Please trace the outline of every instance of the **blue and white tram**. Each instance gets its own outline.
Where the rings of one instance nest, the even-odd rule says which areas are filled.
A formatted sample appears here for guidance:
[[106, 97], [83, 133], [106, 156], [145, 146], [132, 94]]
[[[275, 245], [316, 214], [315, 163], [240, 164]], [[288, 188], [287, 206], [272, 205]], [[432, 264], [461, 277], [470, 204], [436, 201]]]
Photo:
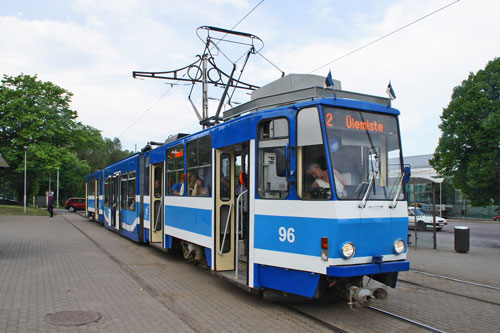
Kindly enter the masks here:
[[254, 92], [251, 101], [224, 113], [225, 122], [191, 135], [177, 135], [156, 149], [145, 149], [140, 153], [104, 169], [104, 224], [136, 241], [148, 243], [165, 250], [180, 246], [186, 259], [205, 263], [213, 271], [254, 292], [266, 294], [286, 293], [315, 298], [343, 295], [364, 305], [387, 295], [384, 289], [371, 290], [363, 285], [363, 277], [368, 276], [390, 287], [396, 287], [398, 272], [408, 270], [410, 265], [406, 258], [407, 208], [398, 120], [399, 111], [389, 106], [389, 99], [322, 88], [324, 78], [310, 75], [289, 75]]
[[140, 222], [140, 208], [139, 204], [140, 200], [139, 191], [139, 167], [140, 155], [136, 154], [125, 159], [115, 163], [105, 168], [103, 173], [104, 183], [103, 195], [104, 225], [107, 228], [117, 232], [137, 242], [142, 242], [142, 230]]

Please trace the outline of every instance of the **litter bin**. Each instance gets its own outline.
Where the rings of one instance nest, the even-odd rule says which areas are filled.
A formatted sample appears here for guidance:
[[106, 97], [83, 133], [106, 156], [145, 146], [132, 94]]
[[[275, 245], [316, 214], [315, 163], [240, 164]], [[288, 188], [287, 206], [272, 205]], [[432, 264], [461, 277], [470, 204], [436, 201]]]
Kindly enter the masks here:
[[470, 245], [470, 228], [466, 226], [455, 226], [454, 229], [454, 243], [455, 251], [462, 253], [465, 253], [469, 251]]

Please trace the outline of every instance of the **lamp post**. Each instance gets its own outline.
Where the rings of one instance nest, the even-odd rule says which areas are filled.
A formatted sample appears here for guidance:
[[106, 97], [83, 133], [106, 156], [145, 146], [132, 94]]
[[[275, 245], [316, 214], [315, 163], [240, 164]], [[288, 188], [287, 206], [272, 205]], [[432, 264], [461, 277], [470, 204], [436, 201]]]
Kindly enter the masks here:
[[27, 176], [27, 151], [28, 147], [26, 144], [24, 147], [25, 152], [24, 175], [24, 214], [26, 214], [27, 198], [26, 188]]

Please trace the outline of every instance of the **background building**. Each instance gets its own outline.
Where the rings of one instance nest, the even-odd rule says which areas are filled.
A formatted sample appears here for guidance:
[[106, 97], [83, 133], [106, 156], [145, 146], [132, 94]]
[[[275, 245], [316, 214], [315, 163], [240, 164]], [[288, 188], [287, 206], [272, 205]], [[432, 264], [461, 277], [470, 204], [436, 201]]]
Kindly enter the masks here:
[[493, 206], [479, 207], [471, 206], [460, 190], [453, 187], [450, 177], [440, 177], [428, 162], [433, 156], [431, 153], [426, 155], [408, 156], [404, 158], [404, 163], [411, 166], [412, 176], [407, 186], [409, 205], [419, 204], [428, 214], [432, 213], [432, 206], [433, 182], [434, 184], [434, 191], [437, 209], [436, 214], [440, 214], [444, 217], [471, 218], [483, 218], [490, 219], [494, 216], [498, 215], [498, 206]]

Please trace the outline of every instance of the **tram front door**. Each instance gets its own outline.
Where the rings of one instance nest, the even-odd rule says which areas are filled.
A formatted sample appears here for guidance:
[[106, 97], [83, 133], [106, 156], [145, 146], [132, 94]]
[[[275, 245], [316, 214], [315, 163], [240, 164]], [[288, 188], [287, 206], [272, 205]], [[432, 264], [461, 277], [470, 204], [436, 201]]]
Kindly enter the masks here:
[[162, 243], [163, 237], [163, 206], [164, 208], [163, 199], [164, 195], [163, 194], [163, 163], [152, 165], [152, 182], [153, 186], [151, 188], [152, 193], [151, 198], [151, 203], [153, 208], [151, 216], [151, 243]]
[[234, 165], [235, 155], [234, 150], [230, 149], [218, 149], [216, 152], [216, 167], [215, 174], [216, 178], [215, 201], [216, 214], [215, 223], [215, 271], [226, 271], [235, 269], [235, 188], [234, 184], [235, 174]]

